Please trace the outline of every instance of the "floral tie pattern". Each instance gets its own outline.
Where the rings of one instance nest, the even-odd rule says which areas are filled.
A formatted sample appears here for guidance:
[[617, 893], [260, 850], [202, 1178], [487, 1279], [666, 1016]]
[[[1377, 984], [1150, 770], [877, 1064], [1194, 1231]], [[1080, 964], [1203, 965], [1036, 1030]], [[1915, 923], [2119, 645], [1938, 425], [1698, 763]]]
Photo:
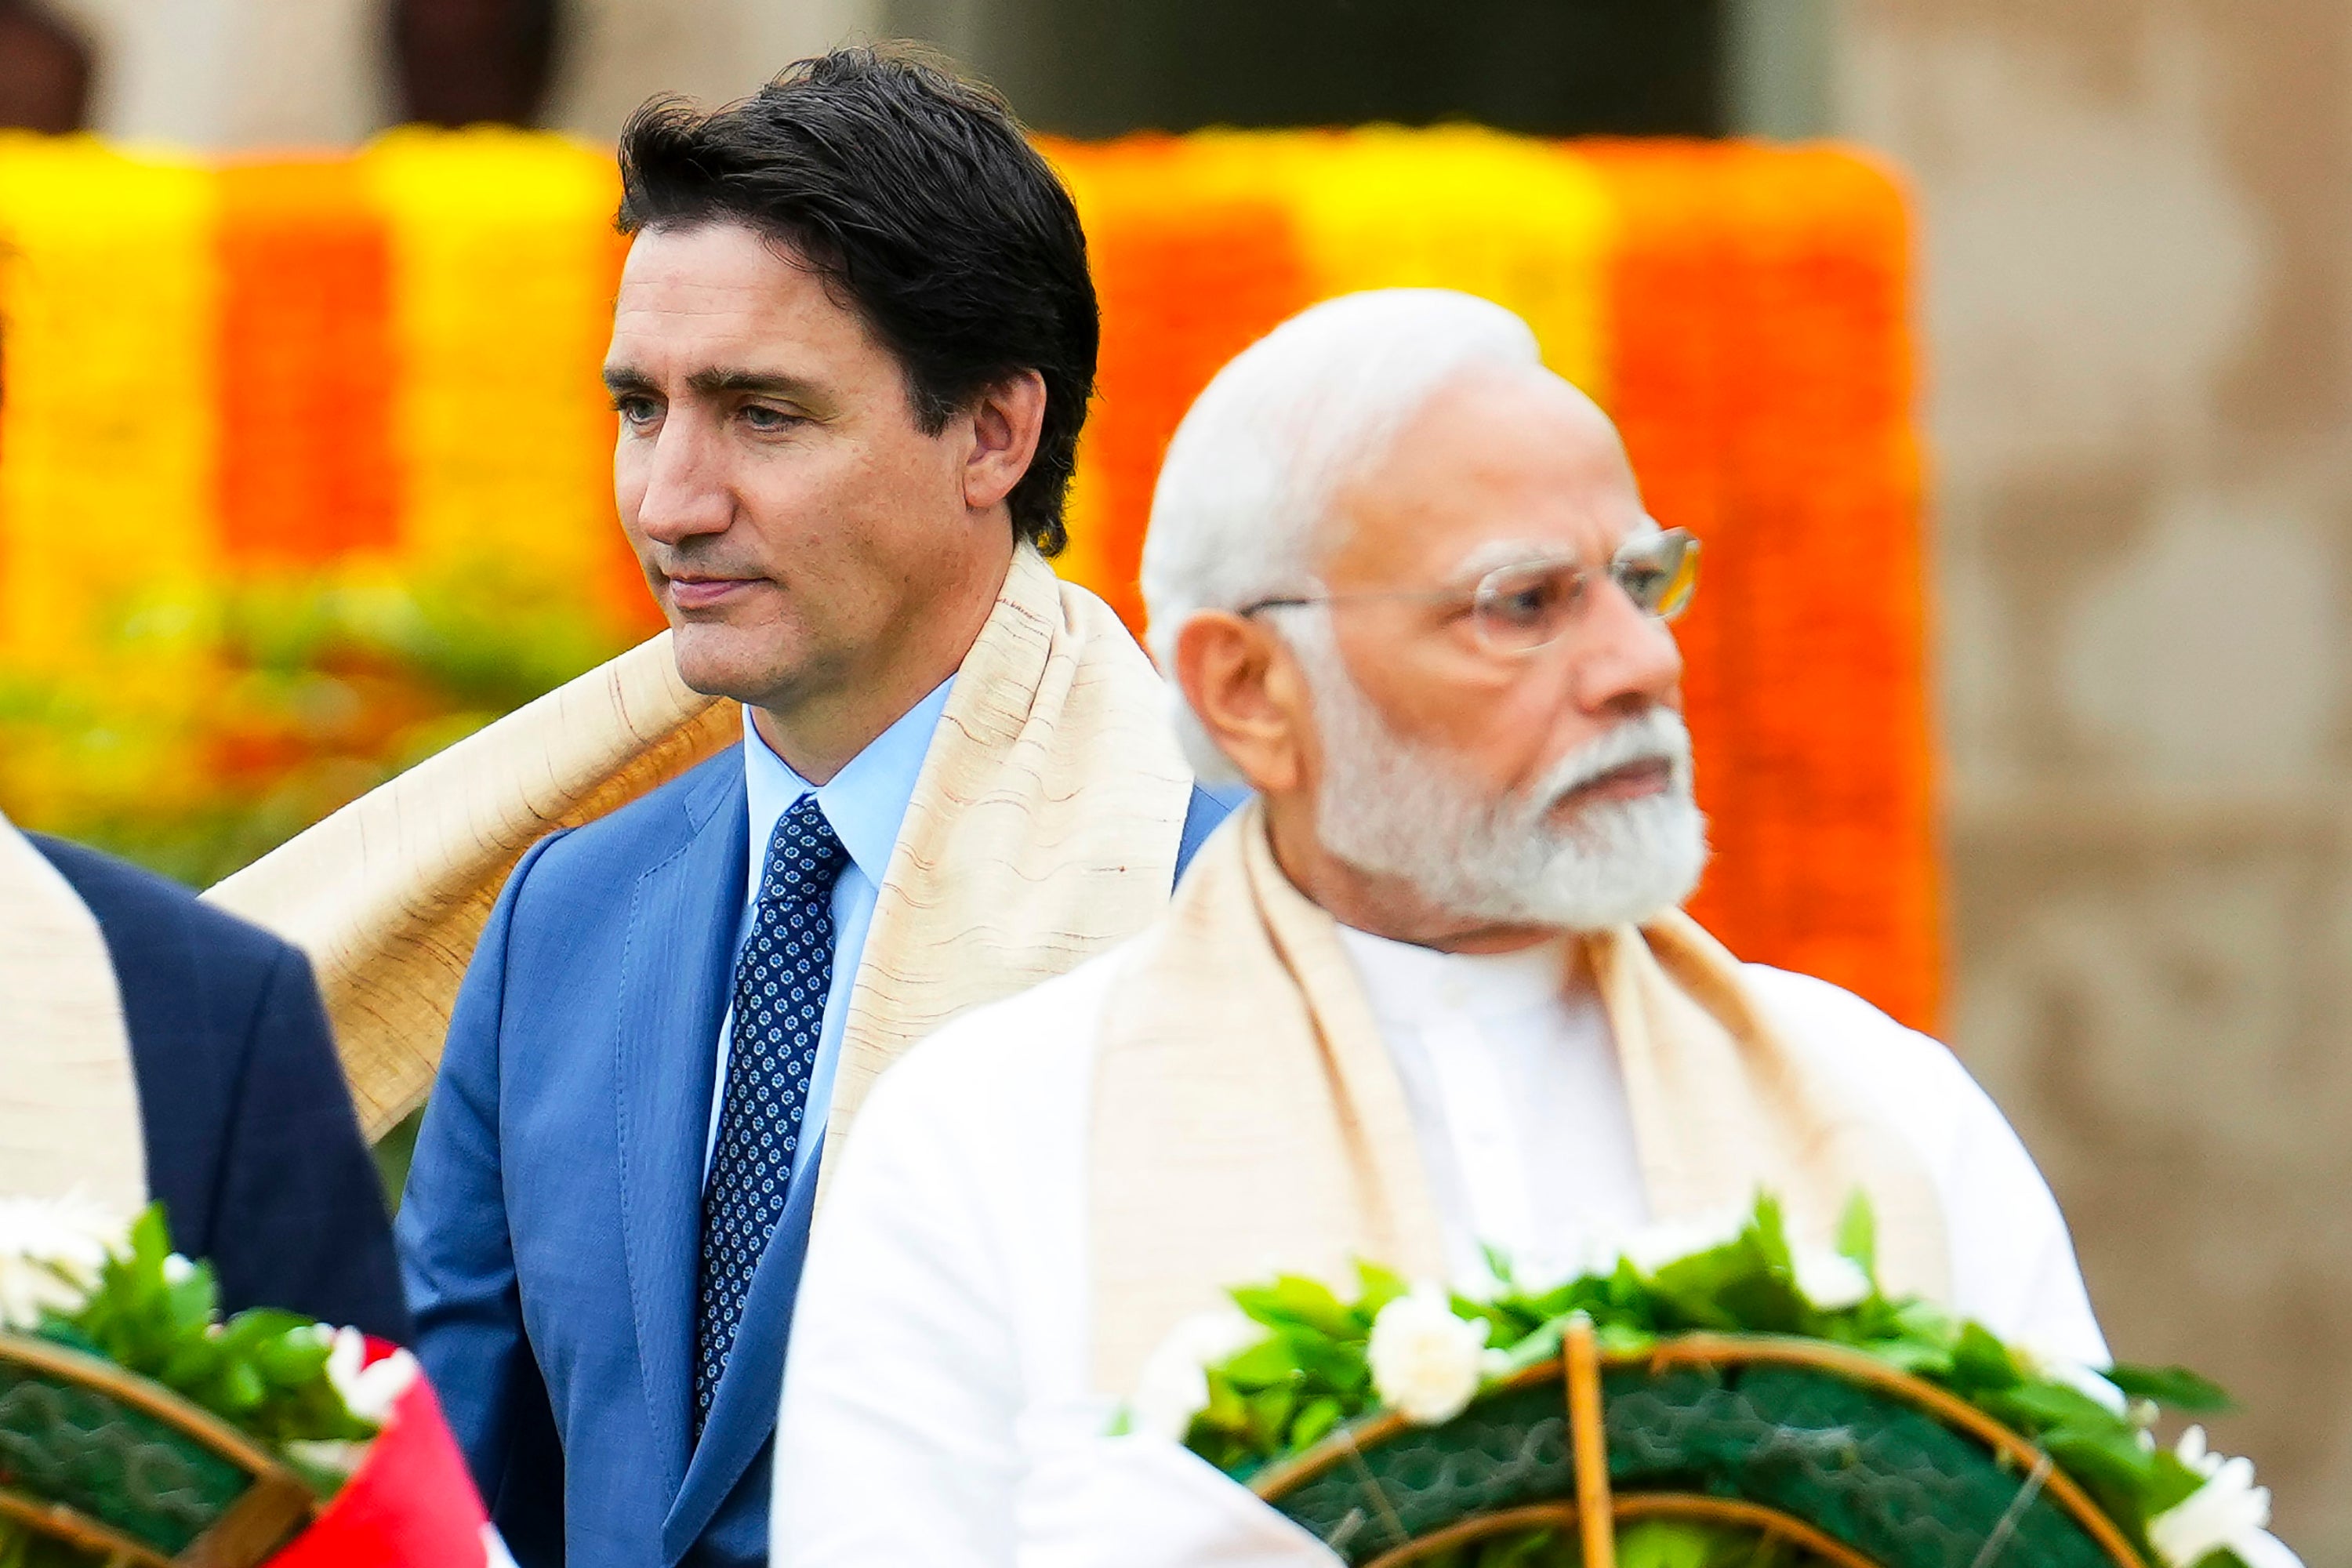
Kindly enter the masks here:
[[754, 921], [738, 961], [727, 1077], [713, 1159], [703, 1194], [694, 1392], [694, 1429], [698, 1441], [733, 1344], [750, 1283], [786, 1205], [833, 971], [832, 889], [849, 857], [811, 794], [803, 794], [781, 818], [769, 845]]

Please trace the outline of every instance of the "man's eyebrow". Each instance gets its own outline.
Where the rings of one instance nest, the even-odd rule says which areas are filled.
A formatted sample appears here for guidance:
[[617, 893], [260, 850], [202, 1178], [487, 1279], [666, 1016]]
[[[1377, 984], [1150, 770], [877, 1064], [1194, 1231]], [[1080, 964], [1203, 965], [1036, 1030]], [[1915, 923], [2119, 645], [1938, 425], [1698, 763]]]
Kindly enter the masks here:
[[1564, 555], [1555, 545], [1531, 541], [1496, 540], [1475, 548], [1456, 562], [1448, 580], [1473, 582], [1499, 568], [1573, 559]]
[[[819, 384], [806, 378], [779, 372], [763, 372], [740, 367], [717, 366], [696, 371], [687, 378], [689, 390], [702, 396], [750, 394], [775, 396], [803, 403], [819, 401]], [[601, 379], [613, 395], [654, 393], [656, 389], [653, 378], [642, 370], [625, 364], [604, 366]]]
[[806, 378], [780, 372], [762, 372], [747, 368], [719, 366], [696, 371], [688, 377], [688, 387], [698, 395], [748, 394], [775, 396], [801, 402], [814, 401], [819, 391], [817, 384]]
[[[1499, 568], [1559, 562], [1583, 564], [1577, 556], [1562, 553], [1556, 545], [1532, 542], [1504, 540], [1488, 542], [1466, 553], [1454, 567], [1454, 580], [1472, 581]], [[1620, 549], [1661, 531], [1661, 525], [1645, 514], [1637, 521], [1619, 543]]]

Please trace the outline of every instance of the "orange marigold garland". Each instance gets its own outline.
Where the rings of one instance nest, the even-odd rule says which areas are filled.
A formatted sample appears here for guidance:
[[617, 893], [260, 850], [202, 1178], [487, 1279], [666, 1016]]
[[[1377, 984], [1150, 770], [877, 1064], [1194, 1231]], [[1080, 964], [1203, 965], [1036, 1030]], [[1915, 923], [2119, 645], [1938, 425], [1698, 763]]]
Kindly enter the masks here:
[[1183, 414], [1217, 370], [1244, 348], [1315, 299], [1289, 214], [1275, 200], [1202, 190], [1183, 142], [1167, 138], [1138, 138], [1101, 147], [1050, 142], [1046, 149], [1069, 179], [1080, 206], [1103, 322], [1096, 401], [1087, 424], [1071, 518], [1072, 545], [1057, 569], [1099, 592], [1139, 634], [1145, 619], [1136, 576], [1151, 497], [1166, 447]]
[[1705, 536], [1706, 588], [1682, 626], [1689, 709], [1717, 855], [1693, 910], [1744, 957], [1819, 974], [1854, 990], [1916, 1027], [1933, 1025], [1939, 985], [1935, 841], [1907, 311], [1908, 227], [1899, 194], [1880, 172], [1843, 151], [1666, 142], [1595, 144], [1584, 150], [1616, 195], [1623, 236], [1612, 275], [1617, 416], [1654, 512]]
[[390, 444], [393, 388], [390, 252], [386, 224], [354, 162], [338, 159], [230, 165], [221, 170], [219, 407], [222, 415], [220, 477], [222, 543], [233, 558], [318, 563], [358, 551], [392, 549], [398, 537], [394, 462]]
[[1741, 746], [1738, 767], [1752, 957], [1804, 970], [1853, 989], [1916, 1026], [1932, 1022], [1938, 984], [1932, 763], [1928, 742], [1917, 450], [1911, 420], [1911, 349], [1907, 322], [1908, 228], [1900, 195], [1881, 172], [1840, 151], [1735, 152], [1723, 194], [1738, 256], [1727, 273], [1727, 341], [1738, 368], [1724, 448], [1745, 557], [1736, 592], [1745, 624], [1738, 646]]
[[454, 132], [409, 128], [389, 132], [360, 155], [369, 184], [389, 223], [394, 280], [393, 341], [397, 374], [392, 435], [401, 478], [401, 546], [409, 573], [572, 594], [581, 614], [647, 630], [658, 622], [615, 521], [610, 472], [614, 422], [600, 380], [623, 245], [611, 227], [620, 186], [611, 154], [556, 137], [485, 127]]
[[1667, 526], [1689, 527], [1704, 540], [1703, 590], [1675, 632], [1685, 657], [1685, 709], [1697, 752], [1699, 800], [1710, 817], [1715, 856], [1691, 911], [1739, 952], [1751, 952], [1752, 900], [1747, 892], [1744, 837], [1757, 826], [1743, 809], [1739, 681], [1732, 664], [1744, 634], [1742, 575], [1748, 547], [1723, 458], [1732, 366], [1724, 317], [1728, 302], [1724, 276], [1731, 250], [1720, 148], [1703, 143], [1664, 141], [1590, 143], [1580, 150], [1608, 190], [1617, 211], [1618, 238], [1609, 271], [1612, 407], [1652, 514]]

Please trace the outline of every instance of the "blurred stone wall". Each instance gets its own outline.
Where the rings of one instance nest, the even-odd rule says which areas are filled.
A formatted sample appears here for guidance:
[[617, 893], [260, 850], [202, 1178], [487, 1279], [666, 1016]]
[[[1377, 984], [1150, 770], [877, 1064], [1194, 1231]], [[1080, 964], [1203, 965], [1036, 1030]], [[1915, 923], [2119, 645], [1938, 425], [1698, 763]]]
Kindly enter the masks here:
[[349, 146], [383, 123], [391, 112], [391, 79], [381, 58], [381, 0], [52, 0], [55, 9], [82, 26], [97, 56], [91, 116], [96, 128], [113, 137], [208, 149]]
[[845, 41], [873, 37], [882, 17], [879, 0], [567, 0], [576, 23], [569, 55], [560, 65], [550, 122], [604, 142], [613, 141], [629, 112], [655, 91], [675, 91], [715, 105], [748, 95], [785, 65]]
[[1834, 75], [1840, 130], [1889, 151], [1909, 169], [1922, 210], [1956, 979], [1950, 1035], [2041, 1158], [2073, 1222], [2096, 1302], [2118, 1353], [2210, 1369], [2249, 1407], [2221, 1428], [2274, 1487], [2279, 1527], [2314, 1565], [2352, 1563], [2352, 744], [2345, 691], [2352, 659], [2352, 6], [2315, 0], [1842, 0]]
[[[91, 112], [98, 129], [110, 135], [215, 151], [348, 147], [390, 122], [396, 104], [385, 49], [386, 0], [53, 0], [91, 39], [99, 58]], [[598, 141], [611, 142], [629, 111], [656, 91], [677, 91], [716, 103], [745, 96], [789, 61], [874, 31], [881, 23], [881, 0], [564, 0], [564, 29], [545, 119], [548, 124]]]

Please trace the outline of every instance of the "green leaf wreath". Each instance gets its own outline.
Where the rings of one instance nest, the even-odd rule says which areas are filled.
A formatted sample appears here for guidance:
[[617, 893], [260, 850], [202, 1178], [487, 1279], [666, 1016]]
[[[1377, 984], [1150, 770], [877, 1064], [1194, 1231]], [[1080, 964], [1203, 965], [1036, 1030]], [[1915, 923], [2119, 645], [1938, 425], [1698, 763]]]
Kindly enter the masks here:
[[[1641, 1352], [1668, 1336], [1697, 1331], [1803, 1336], [1853, 1349], [1948, 1391], [2042, 1447], [2149, 1559], [2179, 1568], [2241, 1568], [2241, 1559], [2187, 1513], [2214, 1517], [2216, 1502], [2267, 1510], [2245, 1464], [2206, 1454], [2201, 1428], [2168, 1448], [2152, 1436], [2161, 1409], [2199, 1415], [2230, 1407], [2220, 1387], [2187, 1369], [2119, 1364], [2099, 1371], [2042, 1360], [1916, 1297], [1890, 1297], [1878, 1286], [1873, 1215], [1859, 1196], [1843, 1216], [1834, 1258], [1792, 1250], [1779, 1202], [1764, 1195], [1733, 1235], [1651, 1265], [1620, 1256], [1612, 1268], [1551, 1283], [1524, 1280], [1505, 1256], [1489, 1251], [1492, 1291], [1442, 1296], [1453, 1317], [1486, 1337], [1472, 1381], [1482, 1389], [1559, 1355], [1564, 1327], [1578, 1314], [1590, 1321], [1603, 1353]], [[1318, 1280], [1290, 1274], [1229, 1292], [1241, 1315], [1199, 1360], [1199, 1376], [1176, 1419], [1126, 1419], [1168, 1431], [1218, 1468], [1244, 1480], [1268, 1463], [1303, 1451], [1343, 1423], [1384, 1407], [1412, 1408], [1381, 1395], [1378, 1331], [1385, 1310], [1433, 1294], [1373, 1264], [1360, 1262], [1352, 1300]], [[1644, 1531], [1625, 1560], [1657, 1568], [1714, 1568], [1727, 1536], [1711, 1527], [1664, 1525]], [[1522, 1568], [1575, 1560], [1575, 1543], [1538, 1531], [1465, 1551], [1464, 1568]]]
[[[168, 1390], [273, 1451], [323, 1500], [336, 1495], [381, 1427], [378, 1418], [414, 1363], [361, 1370], [364, 1347], [353, 1331], [334, 1331], [302, 1315], [272, 1310], [251, 1310], [223, 1319], [213, 1268], [173, 1253], [162, 1206], [152, 1205], [127, 1228], [79, 1202], [0, 1199], [0, 1328], [112, 1363]], [[80, 1568], [88, 1554], [0, 1517], [0, 1568]]]

